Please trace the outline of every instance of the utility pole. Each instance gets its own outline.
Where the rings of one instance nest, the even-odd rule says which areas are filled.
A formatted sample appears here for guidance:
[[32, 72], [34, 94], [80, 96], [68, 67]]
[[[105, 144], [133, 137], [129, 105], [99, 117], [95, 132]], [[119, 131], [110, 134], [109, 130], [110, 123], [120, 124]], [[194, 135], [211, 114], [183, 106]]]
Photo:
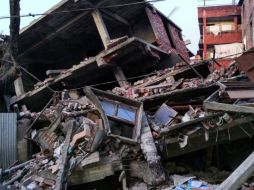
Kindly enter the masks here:
[[20, 0], [9, 0], [10, 12], [11, 17], [10, 20], [10, 42], [9, 40], [10, 55], [15, 59], [18, 53], [18, 39], [20, 27]]
[[[3, 58], [2, 66], [9, 70], [8, 71], [4, 73], [0, 73], [0, 94], [1, 96], [4, 92], [3, 88], [4, 89], [6, 85], [6, 81], [14, 81], [17, 77], [17, 64], [16, 59], [18, 52], [18, 39], [20, 27], [20, 0], [9, 0], [10, 14], [11, 18], [10, 19], [10, 28], [9, 26], [10, 32], [10, 38], [7, 43], [8, 43], [4, 53]], [[13, 65], [10, 65], [12, 61]]]

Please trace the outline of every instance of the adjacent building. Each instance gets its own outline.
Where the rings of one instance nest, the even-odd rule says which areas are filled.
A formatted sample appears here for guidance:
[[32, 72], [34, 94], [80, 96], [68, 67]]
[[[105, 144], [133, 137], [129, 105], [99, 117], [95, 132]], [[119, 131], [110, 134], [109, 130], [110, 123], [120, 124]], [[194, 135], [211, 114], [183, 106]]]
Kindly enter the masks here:
[[242, 51], [243, 47], [242, 46], [242, 41], [241, 22], [242, 24], [241, 15], [241, 7], [237, 5], [225, 5], [219, 6], [198, 7], [198, 16], [200, 31], [199, 54], [203, 60], [215, 58], [219, 59], [218, 61], [221, 67], [227, 67], [233, 60], [234, 56], [229, 56], [235, 54], [236, 54]]
[[247, 50], [253, 47], [254, 45], [254, 4], [253, 0], [240, 0], [238, 4], [240, 7], [241, 5], [242, 19], [242, 34], [243, 42], [245, 50]]

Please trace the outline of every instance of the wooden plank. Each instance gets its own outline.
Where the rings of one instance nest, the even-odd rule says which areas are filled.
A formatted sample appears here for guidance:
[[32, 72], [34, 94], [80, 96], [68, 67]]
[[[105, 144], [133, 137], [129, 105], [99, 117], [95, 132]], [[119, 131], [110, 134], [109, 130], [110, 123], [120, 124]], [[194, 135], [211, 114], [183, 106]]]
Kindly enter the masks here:
[[235, 190], [239, 188], [253, 173], [254, 171], [254, 152], [252, 152], [246, 160], [230, 175], [220, 186], [215, 189], [218, 190], [227, 190], [225, 189]]
[[234, 112], [247, 113], [254, 114], [254, 108], [245, 106], [235, 105], [227, 104], [223, 103], [213, 102], [204, 101], [204, 108], [208, 110], [224, 111], [227, 112]]
[[107, 29], [105, 24], [99, 11], [97, 10], [96, 10], [92, 12], [92, 15], [98, 31], [103, 43], [105, 49], [107, 49], [107, 46], [110, 42], [110, 37]]

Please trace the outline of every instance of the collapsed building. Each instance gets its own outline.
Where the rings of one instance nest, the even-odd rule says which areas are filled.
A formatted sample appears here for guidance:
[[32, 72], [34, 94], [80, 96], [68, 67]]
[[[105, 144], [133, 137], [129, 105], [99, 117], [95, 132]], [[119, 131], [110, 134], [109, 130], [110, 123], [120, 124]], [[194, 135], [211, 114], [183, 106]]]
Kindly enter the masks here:
[[[253, 88], [252, 67], [247, 67], [246, 56], [253, 56], [251, 52], [243, 55], [239, 61], [220, 71], [213, 70], [213, 63], [204, 61], [190, 66], [189, 52], [185, 45], [179, 27], [146, 1], [127, 0], [124, 4], [116, 0], [95, 2], [86, 0], [72, 1], [64, 0], [48, 11], [46, 15], [36, 20], [20, 32], [19, 41], [20, 46], [18, 59], [20, 74], [13, 84], [16, 93], [10, 98], [5, 95], [5, 106], [11, 113], [2, 114], [1, 137], [1, 161], [0, 180], [2, 188], [17, 189], [75, 189], [82, 187], [89, 189], [185, 189], [189, 188], [204, 189], [223, 188], [219, 185], [230, 173], [223, 170], [233, 171], [251, 152], [251, 144], [253, 140]], [[238, 187], [250, 177], [249, 173], [240, 179], [230, 180], [233, 184], [230, 188], [224, 184], [225, 189], [232, 189]], [[194, 174], [200, 181], [195, 180]], [[62, 14], [67, 10], [69, 14]]]

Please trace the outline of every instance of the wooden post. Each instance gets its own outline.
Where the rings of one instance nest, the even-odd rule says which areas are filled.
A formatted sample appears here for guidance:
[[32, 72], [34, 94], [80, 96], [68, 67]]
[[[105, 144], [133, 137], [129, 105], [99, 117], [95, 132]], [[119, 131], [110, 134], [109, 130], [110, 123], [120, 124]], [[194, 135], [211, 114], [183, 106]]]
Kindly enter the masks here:
[[235, 190], [239, 188], [253, 173], [254, 171], [254, 152], [252, 152], [246, 160], [230, 175], [216, 190], [227, 190], [225, 189]]
[[98, 31], [102, 40], [103, 44], [105, 49], [107, 49], [107, 45], [108, 45], [110, 41], [110, 37], [105, 24], [99, 11], [97, 10], [96, 10], [92, 12], [92, 15]]
[[10, 15], [13, 16], [10, 20], [10, 38], [9, 43], [10, 51], [10, 55], [14, 57], [15, 60], [18, 53], [18, 39], [20, 28], [20, 0], [9, 0], [10, 11]]
[[113, 68], [113, 71], [114, 75], [118, 82], [120, 86], [121, 87], [125, 87], [129, 85], [129, 83], [128, 83], [126, 78], [121, 67], [115, 65]]

